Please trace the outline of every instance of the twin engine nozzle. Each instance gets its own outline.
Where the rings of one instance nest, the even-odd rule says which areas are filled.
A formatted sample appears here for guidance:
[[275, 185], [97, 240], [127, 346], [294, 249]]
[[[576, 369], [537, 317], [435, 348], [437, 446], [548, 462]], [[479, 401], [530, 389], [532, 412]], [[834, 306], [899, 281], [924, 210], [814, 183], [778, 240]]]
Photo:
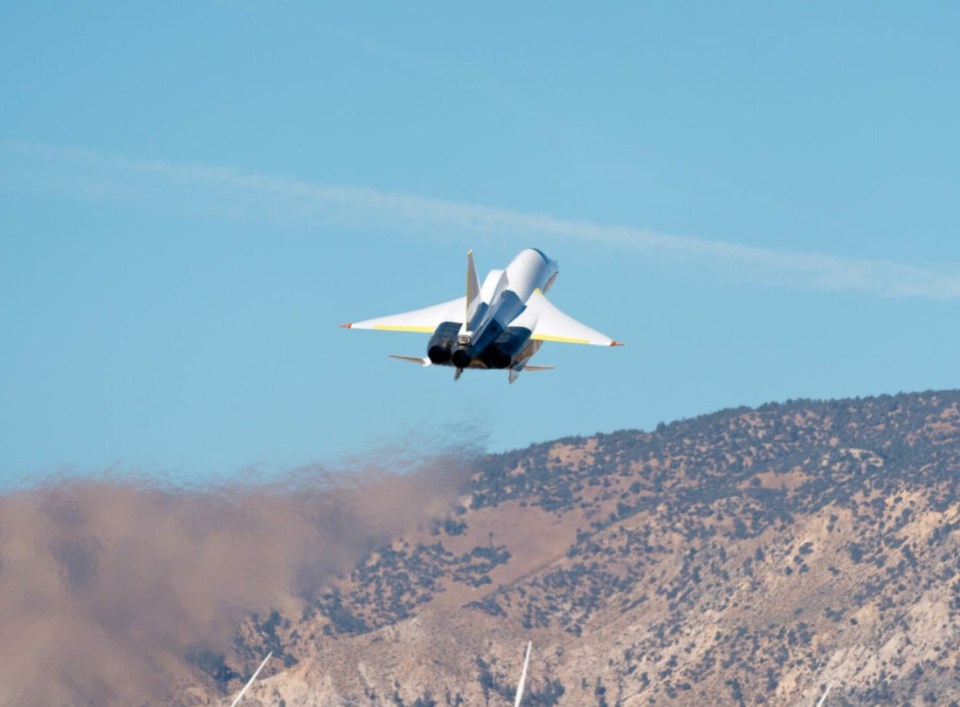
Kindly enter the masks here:
[[427, 354], [431, 362], [436, 365], [441, 365], [450, 364], [458, 368], [464, 369], [470, 367], [473, 360], [468, 347], [457, 347], [455, 350], [450, 343], [434, 343], [429, 346]]
[[475, 345], [462, 343], [459, 336], [460, 324], [453, 322], [444, 322], [437, 327], [428, 345], [428, 357], [434, 365], [452, 365], [460, 369], [467, 369], [473, 361], [475, 351], [480, 350]]
[[453, 322], [445, 322], [437, 327], [428, 344], [427, 356], [434, 365], [451, 365], [461, 369], [467, 369], [477, 358], [486, 368], [504, 369], [510, 366], [514, 358], [523, 348], [532, 333], [526, 328], [509, 328], [504, 331], [494, 326], [481, 337], [479, 341], [467, 346], [459, 344], [458, 339], [460, 324]]

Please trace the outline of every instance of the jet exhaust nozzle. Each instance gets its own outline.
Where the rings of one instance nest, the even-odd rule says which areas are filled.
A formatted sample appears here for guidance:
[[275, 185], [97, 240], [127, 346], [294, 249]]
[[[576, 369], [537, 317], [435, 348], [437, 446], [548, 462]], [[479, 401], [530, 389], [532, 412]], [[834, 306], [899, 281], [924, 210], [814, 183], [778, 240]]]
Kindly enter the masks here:
[[449, 347], [438, 345], [434, 345], [429, 347], [427, 356], [434, 365], [441, 365], [450, 361], [451, 357], [451, 351]]
[[528, 342], [532, 332], [528, 329], [520, 327], [509, 327], [501, 333], [492, 344], [480, 354], [480, 358], [488, 368], [505, 369], [513, 365], [515, 358], [521, 353]]
[[458, 348], [452, 353], [451, 360], [453, 365], [460, 369], [464, 369], [469, 367], [472, 361], [472, 357], [466, 348]]
[[512, 356], [499, 349], [495, 349], [487, 355], [489, 368], [504, 369], [510, 366], [512, 361]]
[[431, 362], [436, 365], [442, 365], [450, 362], [452, 349], [456, 345], [460, 324], [453, 322], [443, 322], [437, 327], [428, 343], [427, 355]]

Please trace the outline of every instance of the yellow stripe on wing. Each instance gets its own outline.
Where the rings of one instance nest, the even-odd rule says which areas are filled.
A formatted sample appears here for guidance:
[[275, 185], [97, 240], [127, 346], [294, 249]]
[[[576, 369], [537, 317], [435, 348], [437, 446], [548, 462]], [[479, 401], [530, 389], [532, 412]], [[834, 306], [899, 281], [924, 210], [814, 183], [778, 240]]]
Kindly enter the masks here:
[[534, 334], [531, 338], [535, 340], [544, 341], [548, 341], [565, 343], [584, 344], [590, 344], [591, 342], [586, 339], [565, 337], [542, 334]]
[[413, 326], [391, 325], [374, 325], [373, 330], [406, 332], [429, 333], [433, 333], [435, 329], [434, 327], [424, 326]]

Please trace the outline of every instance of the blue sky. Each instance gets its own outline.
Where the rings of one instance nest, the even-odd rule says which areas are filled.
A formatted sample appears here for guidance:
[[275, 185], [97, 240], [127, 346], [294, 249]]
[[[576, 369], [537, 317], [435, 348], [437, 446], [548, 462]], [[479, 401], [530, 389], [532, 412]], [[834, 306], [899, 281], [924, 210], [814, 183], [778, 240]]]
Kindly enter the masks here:
[[[956, 387], [960, 297], [960, 96], [960, 9], [944, 3], [806, 3], [791, 8], [764, 3], [636, 3], [606, 6], [500, 3], [466, 9], [445, 3], [354, 3], [346, 7], [240, 1], [177, 4], [19, 3], [5, 9], [0, 37], [0, 483], [19, 483], [58, 473], [137, 472], [191, 481], [272, 472], [312, 463], [337, 464], [379, 448], [413, 454], [461, 444], [499, 450], [570, 434], [642, 427], [732, 406], [803, 397], [825, 398]], [[482, 275], [527, 246], [538, 246], [560, 262], [561, 273], [551, 297], [559, 307], [628, 345], [615, 350], [547, 344], [535, 362], [558, 367], [508, 384], [503, 373], [475, 373], [454, 384], [450, 370], [423, 370], [386, 359], [386, 353], [423, 355], [425, 336], [344, 331], [335, 324], [422, 306], [461, 295], [465, 253], [472, 246]]]

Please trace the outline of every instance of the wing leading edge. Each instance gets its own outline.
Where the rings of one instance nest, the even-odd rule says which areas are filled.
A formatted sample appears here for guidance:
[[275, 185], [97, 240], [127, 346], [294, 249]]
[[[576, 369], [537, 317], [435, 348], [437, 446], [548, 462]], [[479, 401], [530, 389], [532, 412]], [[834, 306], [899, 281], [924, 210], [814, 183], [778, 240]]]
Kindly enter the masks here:
[[375, 330], [428, 333], [432, 334], [441, 323], [449, 321], [462, 323], [466, 305], [466, 297], [461, 297], [454, 300], [412, 311], [341, 325], [346, 328]]
[[531, 338], [540, 341], [608, 346], [622, 346], [622, 344], [574, 319], [549, 302], [540, 292], [536, 290], [527, 302], [527, 310], [520, 318], [530, 317], [536, 321]]

